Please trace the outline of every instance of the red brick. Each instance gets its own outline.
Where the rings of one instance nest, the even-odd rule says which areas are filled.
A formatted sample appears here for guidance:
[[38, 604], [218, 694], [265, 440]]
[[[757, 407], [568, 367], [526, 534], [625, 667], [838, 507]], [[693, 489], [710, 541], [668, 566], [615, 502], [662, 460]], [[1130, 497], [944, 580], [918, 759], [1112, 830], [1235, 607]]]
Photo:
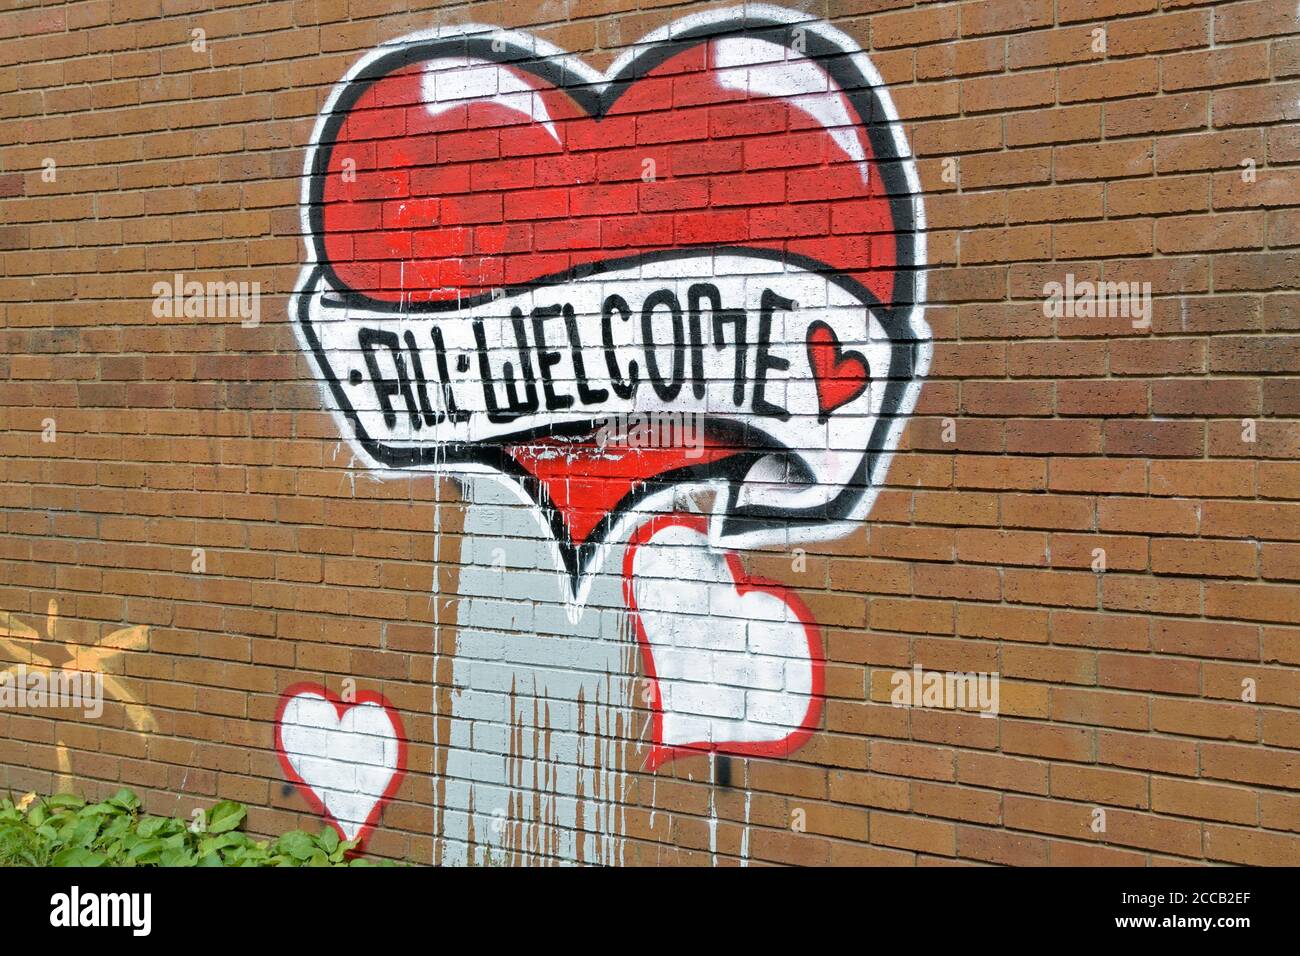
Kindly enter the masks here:
[[[576, 794], [515, 774], [512, 823], [505, 862], [881, 865], [1268, 865], [1300, 862], [1300, 293], [1300, 48], [1293, 0], [969, 0], [956, 4], [832, 0], [819, 15], [861, 44], [887, 86], [922, 183], [932, 359], [893, 459], [869, 476], [878, 493], [856, 531], [736, 553], [746, 571], [803, 600], [825, 655], [823, 713], [811, 737], [790, 753], [766, 759], [683, 757], [648, 771], [644, 701], [599, 717], [617, 809], [615, 831], [568, 854], [556, 826], [525, 826], [536, 798], [569, 807]], [[149, 627], [148, 648], [113, 660], [138, 707], [110, 700], [100, 725], [0, 712], [0, 788], [59, 787], [56, 737], [68, 750], [74, 787], [95, 799], [131, 785], [151, 813], [174, 813], [176, 799], [243, 799], [258, 837], [321, 825], [285, 779], [272, 742], [279, 693], [300, 679], [383, 690], [408, 730], [407, 776], [368, 844], [367, 855], [447, 862], [444, 765], [466, 695], [514, 691], [519, 734], [488, 734], [467, 757], [511, 765], [536, 735], [555, 752], [587, 754], [556, 721], [595, 713], [560, 658], [566, 636], [620, 636], [627, 621], [615, 551], [577, 622], [544, 570], [495, 575], [463, 537], [468, 501], [489, 479], [451, 484], [428, 472], [364, 476], [284, 310], [304, 259], [298, 203], [306, 137], [321, 97], [367, 49], [415, 29], [413, 15], [390, 4], [258, 4], [204, 14], [212, 50], [190, 51], [186, 26], [150, 0], [90, 1], [0, 13], [6, 131], [0, 236], [0, 575], [4, 610], [41, 630], [50, 599], [60, 602], [60, 634], [85, 644], [125, 626]], [[529, 278], [490, 260], [494, 249], [532, 250], [554, 272], [648, 246], [731, 243], [739, 235], [864, 275], [883, 298], [896, 254], [894, 229], [871, 203], [843, 202], [844, 180], [825, 174], [815, 116], [731, 94], [715, 102], [701, 47], [640, 82], [641, 113], [561, 123], [568, 151], [508, 157], [535, 139], [522, 125], [487, 126], [462, 104], [426, 167], [391, 192], [436, 190], [447, 276], [480, 267], [505, 282]], [[477, 10], [475, 18], [532, 31], [601, 69], [652, 29], [668, 30], [689, 4], [549, 0]], [[182, 271], [190, 278], [259, 280], [267, 323], [247, 330], [228, 320], [160, 320], [147, 313], [151, 283]], [[999, 675], [999, 716], [891, 704], [892, 674], [912, 668]], [[1150, 326], [1123, 315], [1052, 314], [1044, 300], [1065, 281], [1150, 283]], [[512, 536], [542, 529], [523, 507], [497, 515], [480, 499], [477, 517]], [[502, 625], [490, 641], [466, 625], [470, 601]], [[529, 687], [540, 642], [552, 645], [548, 686]], [[358, 251], [392, 254], [382, 237], [359, 234]], [[56, 183], [39, 176], [46, 154], [59, 159]], [[207, 572], [191, 573], [192, 547], [206, 548]], [[46, 417], [58, 419], [58, 442], [39, 440]], [[130, 721], [147, 713], [159, 730], [138, 735]], [[657, 181], [641, 182], [645, 157], [657, 160]], [[707, 631], [712, 608], [686, 618]]]

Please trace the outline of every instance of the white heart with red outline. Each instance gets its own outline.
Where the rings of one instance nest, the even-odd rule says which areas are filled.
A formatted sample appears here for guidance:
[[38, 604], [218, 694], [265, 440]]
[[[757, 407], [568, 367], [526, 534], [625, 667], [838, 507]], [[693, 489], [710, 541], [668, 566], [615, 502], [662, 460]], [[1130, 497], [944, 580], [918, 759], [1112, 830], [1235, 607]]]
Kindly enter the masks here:
[[704, 515], [673, 514], [657, 517], [640, 527], [630, 540], [624, 563], [624, 588], [647, 675], [653, 686], [652, 751], [646, 765], [652, 768], [681, 755], [711, 751], [737, 755], [785, 757], [806, 742], [820, 721], [824, 680], [824, 659], [820, 631], [803, 601], [783, 586], [746, 575], [736, 555], [709, 548]]
[[349, 703], [319, 684], [299, 683], [285, 690], [276, 718], [276, 748], [283, 768], [317, 813], [322, 813], [343, 839], [364, 842], [374, 828], [386, 802], [395, 794], [405, 770], [406, 740], [399, 714], [381, 694], [364, 691]]

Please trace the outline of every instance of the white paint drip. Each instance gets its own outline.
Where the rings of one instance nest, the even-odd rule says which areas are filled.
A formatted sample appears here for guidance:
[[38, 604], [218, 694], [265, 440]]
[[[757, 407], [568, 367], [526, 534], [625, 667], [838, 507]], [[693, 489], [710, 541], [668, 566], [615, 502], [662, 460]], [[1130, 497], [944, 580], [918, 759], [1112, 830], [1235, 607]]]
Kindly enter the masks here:
[[717, 754], [710, 752], [709, 757], [709, 778], [710, 782], [708, 807], [709, 825], [709, 843], [712, 866], [717, 867], [718, 857], [717, 837], [718, 833], [718, 817], [716, 801], [717, 785]]
[[[630, 714], [635, 686], [631, 641], [625, 630], [620, 579], [606, 575], [594, 584], [590, 611], [573, 624], [563, 610], [567, 579], [555, 570], [548, 533], [501, 483], [480, 475], [467, 481], [457, 624], [457, 647], [452, 669], [451, 737], [447, 751], [443, 824], [444, 863], [457, 865], [490, 851], [498, 862], [527, 863], [583, 862], [613, 865], [622, 859], [618, 805], [624, 802], [622, 756], [628, 741], [615, 739], [612, 728]], [[508, 807], [506, 819], [493, 815]]]
[[742, 867], [747, 867], [749, 863], [750, 823], [751, 814], [752, 792], [748, 785], [748, 780], [746, 779], [744, 802], [744, 822], [741, 839], [740, 855]]

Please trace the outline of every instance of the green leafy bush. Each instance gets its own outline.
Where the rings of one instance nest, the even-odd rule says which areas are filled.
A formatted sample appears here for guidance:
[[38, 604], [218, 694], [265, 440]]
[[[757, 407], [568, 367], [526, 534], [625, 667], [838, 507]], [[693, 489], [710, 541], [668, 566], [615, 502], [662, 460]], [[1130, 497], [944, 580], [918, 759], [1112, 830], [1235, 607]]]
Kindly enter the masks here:
[[342, 841], [333, 829], [325, 826], [317, 835], [298, 830], [286, 833], [274, 841], [256, 841], [240, 830], [248, 812], [243, 805], [226, 800], [188, 820], [141, 814], [139, 797], [124, 788], [107, 800], [92, 805], [76, 795], [60, 794], [44, 799], [29, 795], [16, 803], [11, 799], [0, 800], [0, 866], [180, 866], [364, 866], [367, 862], [347, 856], [357, 845], [355, 841]]

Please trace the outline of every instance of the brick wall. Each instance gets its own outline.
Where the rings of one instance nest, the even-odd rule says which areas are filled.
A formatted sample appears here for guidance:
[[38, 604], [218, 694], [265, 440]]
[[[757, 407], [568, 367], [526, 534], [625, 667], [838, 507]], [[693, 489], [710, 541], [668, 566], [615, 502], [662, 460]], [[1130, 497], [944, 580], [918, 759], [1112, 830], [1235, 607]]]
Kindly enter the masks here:
[[[1201, 3], [1178, 0], [835, 0], [722, 15], [715, 4], [594, 0], [445, 4], [415, 0], [97, 0], [18, 4], [0, 23], [0, 667], [103, 673], [104, 714], [11, 704], [0, 708], [0, 788], [140, 792], [151, 811], [184, 814], [223, 798], [245, 801], [261, 834], [333, 818], [379, 855], [429, 862], [1044, 864], [1300, 863], [1300, 32], [1294, 0]], [[579, 350], [605, 392], [635, 354], [650, 409], [716, 413], [728, 424], [690, 461], [637, 449], [617, 458], [554, 432], [573, 420]], [[557, 355], [551, 393], [488, 428], [482, 399], [550, 335]], [[895, 706], [915, 673], [997, 675], [997, 716], [946, 699]], [[255, 284], [261, 297], [220, 311], [185, 297], [186, 281]], [[637, 352], [637, 334], [684, 335], [702, 327], [705, 347]], [[1103, 280], [1136, 295], [1089, 309], [1086, 284]], [[596, 73], [630, 62], [625, 90], [600, 98]], [[527, 324], [550, 304], [573, 303], [579, 349], [556, 313]], [[430, 328], [445, 330], [452, 370], [438, 368]], [[481, 369], [461, 340], [479, 321]], [[629, 339], [601, 349], [602, 321]], [[516, 303], [527, 348], [508, 338]], [[528, 36], [580, 57], [570, 67]]]

